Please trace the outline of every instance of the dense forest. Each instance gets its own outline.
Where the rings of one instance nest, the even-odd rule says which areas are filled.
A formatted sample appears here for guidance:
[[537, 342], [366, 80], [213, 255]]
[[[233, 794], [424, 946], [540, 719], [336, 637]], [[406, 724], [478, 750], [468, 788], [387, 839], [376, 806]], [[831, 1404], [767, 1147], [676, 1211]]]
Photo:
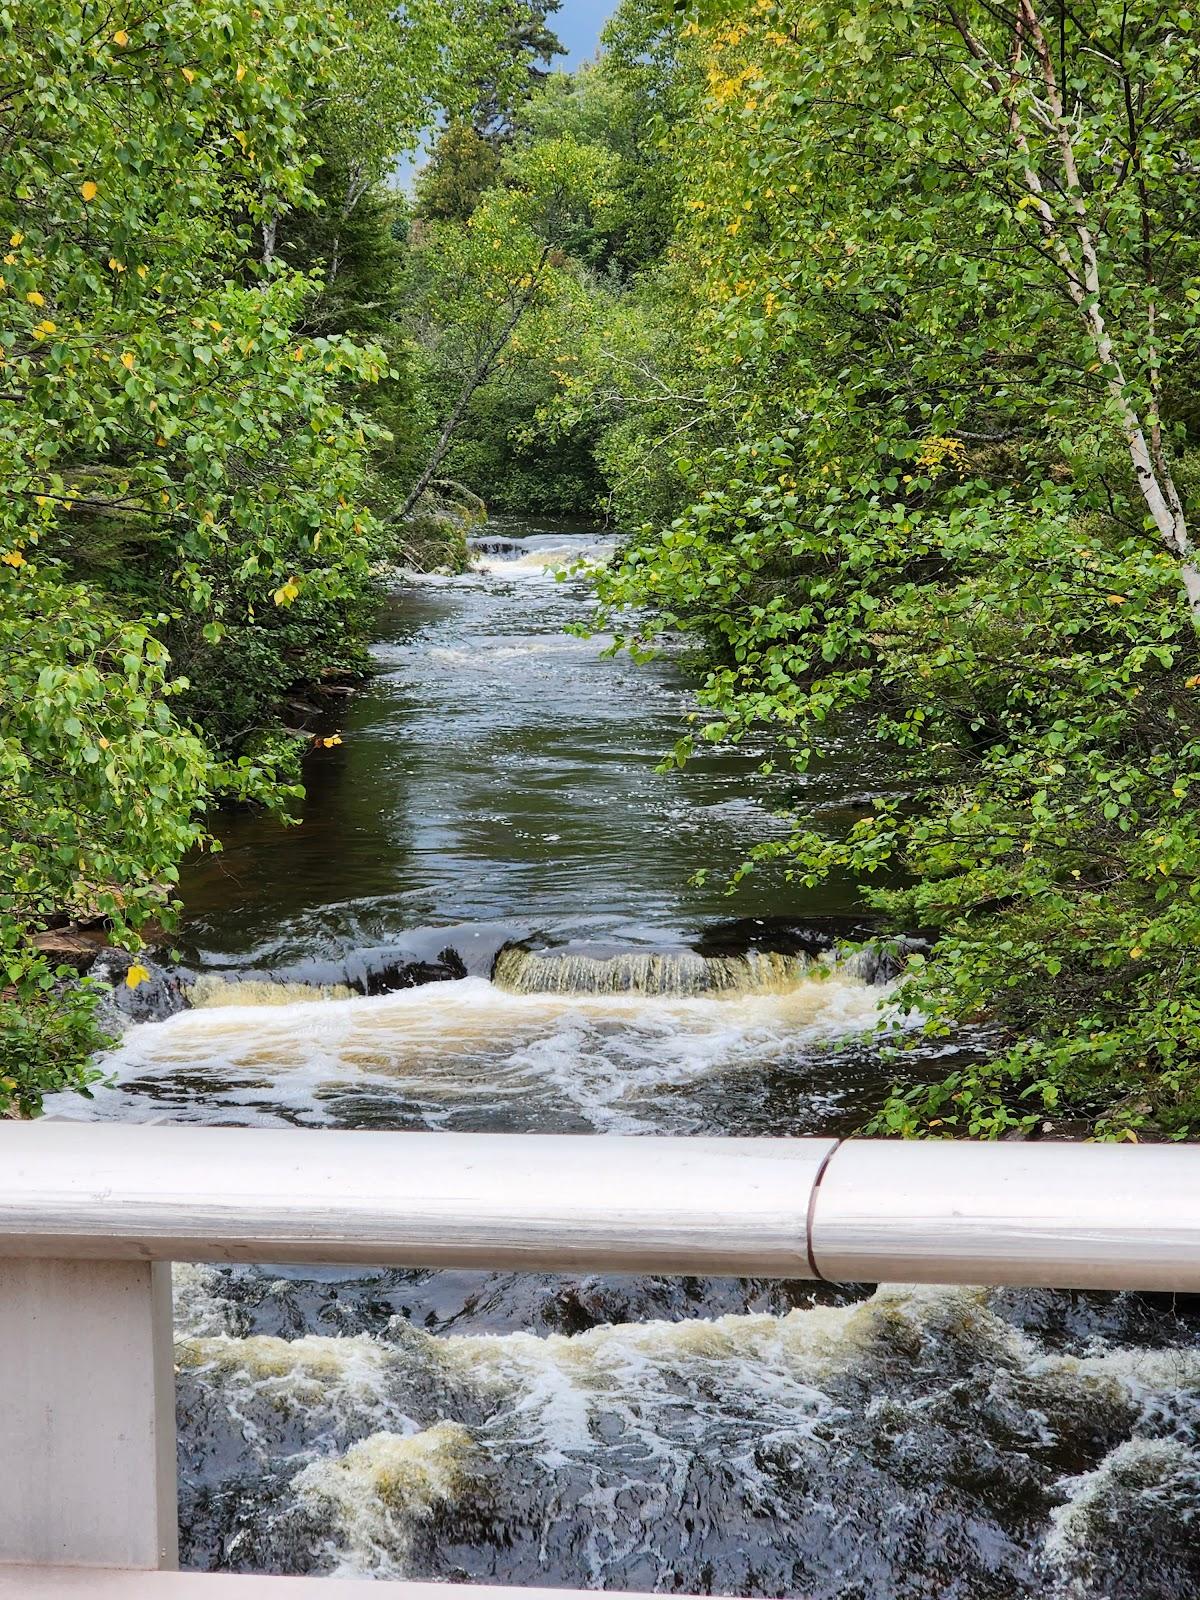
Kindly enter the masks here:
[[[102, 920], [139, 983], [142, 941], [169, 942], [180, 860], [211, 846], [220, 806], [296, 809], [309, 736], [289, 708], [363, 672], [374, 594], [397, 566], [461, 566], [467, 528], [488, 508], [602, 519], [622, 535], [618, 560], [597, 576], [597, 622], [639, 655], [665, 634], [689, 636], [702, 662], [698, 709], [669, 760], [684, 763], [703, 742], [767, 741], [770, 768], [819, 769], [853, 737], [880, 750], [890, 776], [843, 830], [815, 830], [801, 813], [740, 869], [813, 884], [849, 876], [881, 926], [925, 934], [899, 992], [934, 1037], [982, 1022], [993, 1048], [940, 1082], [897, 1076], [875, 1131], [996, 1136], [1053, 1118], [1105, 1138], [1193, 1137], [1200, 1118], [1200, 566], [1191, 531], [1200, 472], [1200, 30], [1180, 3], [737, 0], [678, 9], [624, 0], [587, 68], [558, 72], [552, 13], [542, 0], [425, 0], [412, 8], [171, 0], [151, 11], [20, 0], [0, 15], [4, 43], [0, 439], [7, 490], [0, 508], [0, 933], [8, 985], [0, 1001], [0, 1109], [33, 1114], [47, 1089], [89, 1081], [100, 991], [60, 964], [54, 929]], [[411, 197], [395, 185], [395, 158], [438, 130]]]

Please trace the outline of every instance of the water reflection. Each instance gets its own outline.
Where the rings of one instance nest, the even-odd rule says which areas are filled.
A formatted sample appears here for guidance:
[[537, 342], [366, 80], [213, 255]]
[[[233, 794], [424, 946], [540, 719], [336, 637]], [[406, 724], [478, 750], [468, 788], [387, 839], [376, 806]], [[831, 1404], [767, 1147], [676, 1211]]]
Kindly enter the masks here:
[[[814, 901], [800, 890], [751, 880], [730, 900], [718, 880], [756, 842], [781, 832], [777, 810], [797, 800], [817, 811], [845, 794], [846, 775], [747, 781], [762, 752], [710, 749], [683, 771], [658, 772], [658, 762], [678, 738], [691, 703], [685, 666], [670, 653], [647, 667], [604, 654], [604, 639], [581, 639], [563, 631], [591, 609], [587, 584], [575, 577], [559, 582], [555, 574], [580, 554], [603, 558], [607, 546], [590, 533], [530, 532], [514, 526], [489, 539], [473, 574], [402, 584], [382, 609], [375, 678], [349, 703], [342, 747], [317, 753], [308, 763], [302, 824], [286, 831], [266, 818], [236, 817], [224, 828], [225, 852], [191, 865], [182, 884], [188, 915], [183, 942], [191, 955], [265, 966], [392, 943], [412, 927], [516, 920], [520, 931], [607, 937], [623, 943], [693, 936], [712, 917], [812, 910]], [[693, 888], [689, 877], [701, 865], [714, 869], [709, 887]], [[826, 910], [850, 903], [825, 895]]]

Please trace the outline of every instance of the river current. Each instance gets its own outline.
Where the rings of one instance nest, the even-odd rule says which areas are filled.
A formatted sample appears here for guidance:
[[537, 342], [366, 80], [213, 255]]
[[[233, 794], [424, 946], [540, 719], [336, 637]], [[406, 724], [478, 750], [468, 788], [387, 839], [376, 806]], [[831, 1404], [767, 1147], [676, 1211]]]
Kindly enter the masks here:
[[[183, 1562], [193, 1567], [862, 1600], [1047, 1596], [1179, 1600], [1200, 1592], [1200, 1306], [1163, 1297], [503, 1273], [262, 1268], [178, 1267], [176, 1301]], [[189, 868], [182, 943], [195, 1009], [131, 1029], [106, 1063], [112, 1079], [90, 1102], [61, 1096], [47, 1110], [69, 1117], [473, 1131], [778, 1135], [852, 1131], [888, 1081], [874, 1022], [904, 1031], [910, 1021], [888, 1012], [887, 972], [841, 949], [855, 926], [852, 898], [747, 879], [730, 899], [717, 880], [794, 805], [825, 827], [838, 828], [888, 777], [855, 749], [806, 782], [753, 775], [763, 751], [710, 749], [684, 770], [658, 770], [690, 707], [687, 662], [671, 649], [643, 667], [563, 630], [589, 613], [586, 583], [557, 573], [580, 556], [604, 560], [608, 542], [581, 529], [490, 527], [466, 576], [399, 580], [381, 620], [375, 675], [345, 706], [341, 743], [313, 754], [301, 825], [233, 818], [223, 852]]]

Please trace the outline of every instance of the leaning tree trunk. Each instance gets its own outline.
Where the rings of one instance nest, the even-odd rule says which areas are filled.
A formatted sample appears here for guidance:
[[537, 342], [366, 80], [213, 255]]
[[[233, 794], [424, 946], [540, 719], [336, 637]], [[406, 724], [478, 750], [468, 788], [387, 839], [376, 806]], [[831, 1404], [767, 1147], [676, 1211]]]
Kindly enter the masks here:
[[[1111, 337], [1103, 305], [1096, 238], [1079, 172], [1074, 142], [1046, 38], [1032, 0], [1019, 0], [1007, 76], [971, 29], [962, 13], [951, 7], [950, 18], [1008, 115], [1008, 132], [1022, 164], [1022, 176], [1049, 252], [1063, 273], [1068, 295], [1080, 314], [1105, 375], [1109, 394], [1118, 417], [1138, 490], [1162, 542], [1177, 562], [1192, 621], [1200, 628], [1200, 556], [1187, 527], [1182, 500], [1159, 441], [1156, 418], [1150, 431], [1157, 448], [1152, 448], [1121, 361]], [[1017, 91], [1027, 43], [1032, 49], [1046, 93], [1045, 107], [1029, 106], [1034, 121], [1054, 139], [1062, 166], [1062, 186], [1044, 181], [1024, 129]], [[1057, 187], [1064, 192], [1070, 212], [1069, 232], [1074, 235], [1074, 251], [1062, 230], [1046, 195]]]
[[399, 521], [410, 516], [438, 472], [474, 395], [493, 373], [514, 331], [536, 296], [550, 254], [548, 245], [543, 251], [537, 266], [499, 331], [486, 347], [464, 381], [454, 407], [442, 427], [431, 455], [396, 516]]

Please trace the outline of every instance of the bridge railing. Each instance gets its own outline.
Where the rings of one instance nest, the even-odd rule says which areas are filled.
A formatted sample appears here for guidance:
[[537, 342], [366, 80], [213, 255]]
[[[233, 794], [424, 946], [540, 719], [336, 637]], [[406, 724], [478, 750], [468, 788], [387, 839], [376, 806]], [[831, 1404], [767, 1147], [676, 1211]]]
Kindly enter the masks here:
[[[56, 1123], [0, 1124], [0, 1434], [8, 1467], [0, 1529], [0, 1595], [117, 1597], [288, 1600], [294, 1583], [316, 1597], [341, 1593], [335, 1581], [175, 1574], [177, 1517], [170, 1263], [239, 1261], [628, 1272], [1200, 1292], [1200, 1150], [1191, 1147], [1022, 1143], [983, 1145], [782, 1139], [473, 1135]], [[378, 1593], [406, 1593], [433, 1586], [377, 1584]]]

